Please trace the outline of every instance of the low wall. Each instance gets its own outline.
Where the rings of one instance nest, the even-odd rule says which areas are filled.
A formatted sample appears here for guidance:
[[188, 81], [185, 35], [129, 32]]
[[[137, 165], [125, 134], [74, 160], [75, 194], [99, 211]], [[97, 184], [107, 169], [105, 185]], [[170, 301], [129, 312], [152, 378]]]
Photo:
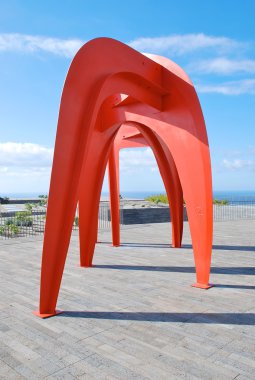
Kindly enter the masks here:
[[35, 203], [39, 203], [43, 200], [39, 198], [35, 198], [27, 199], [29, 198], [23, 199], [18, 199], [14, 198], [16, 199], [10, 199], [6, 202], [1, 204], [4, 204], [2, 205], [7, 204], [20, 204]]
[[[138, 208], [122, 209], [122, 224], [126, 225], [135, 224], [144, 224], [161, 223], [165, 223], [171, 221], [170, 217], [169, 208], [167, 207], [160, 207], [158, 208]], [[184, 220], [186, 221], [187, 219], [186, 208], [184, 208]]]
[[[170, 219], [168, 207], [148, 208], [144, 208], [135, 208], [125, 209], [125, 208], [121, 210], [122, 214], [122, 225], [137, 224], [142, 224], [163, 223], [171, 221]], [[255, 220], [255, 204], [244, 204], [240, 205], [213, 205], [213, 221], [222, 221], [245, 220]], [[187, 216], [186, 207], [184, 207], [184, 221], [188, 220]]]

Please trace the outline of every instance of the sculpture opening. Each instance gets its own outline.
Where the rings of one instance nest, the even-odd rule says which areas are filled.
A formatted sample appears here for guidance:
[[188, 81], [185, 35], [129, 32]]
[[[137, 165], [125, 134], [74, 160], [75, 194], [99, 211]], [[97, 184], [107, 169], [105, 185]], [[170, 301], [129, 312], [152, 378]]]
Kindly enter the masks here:
[[[110, 197], [111, 218], [112, 232], [112, 238], [113, 246], [120, 246], [120, 207], [119, 196], [120, 192], [119, 179], [119, 151], [124, 148], [145, 147], [150, 146], [157, 153], [157, 148], [147, 133], [147, 139], [136, 127], [135, 123], [128, 123], [121, 126], [114, 140], [113, 146], [109, 155], [108, 168], [109, 191]], [[173, 159], [169, 151], [169, 155], [164, 155], [165, 161], [161, 162], [154, 153], [167, 195], [169, 203], [169, 208], [172, 224], [172, 247], [179, 248], [181, 244], [183, 229], [183, 197], [181, 185]], [[172, 177], [171, 182], [167, 181], [170, 173]], [[168, 176], [165, 176], [166, 168], [168, 164]]]

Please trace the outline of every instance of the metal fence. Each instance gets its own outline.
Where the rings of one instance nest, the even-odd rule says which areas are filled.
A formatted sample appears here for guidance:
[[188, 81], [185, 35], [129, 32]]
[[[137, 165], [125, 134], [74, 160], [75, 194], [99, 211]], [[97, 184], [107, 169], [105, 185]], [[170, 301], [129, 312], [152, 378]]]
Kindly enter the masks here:
[[[0, 240], [5, 239], [38, 235], [44, 233], [46, 216], [46, 209], [43, 207], [37, 207], [37, 208], [29, 211], [25, 210], [19, 211], [9, 211], [0, 213]], [[255, 204], [254, 200], [241, 200], [237, 201], [231, 201], [227, 204], [213, 205], [213, 211], [214, 221], [251, 220], [255, 220]], [[100, 202], [98, 218], [98, 230], [106, 230], [111, 228], [110, 211], [109, 202]], [[78, 209], [77, 210], [73, 225], [73, 230], [78, 230], [79, 226], [79, 222]], [[123, 217], [124, 213], [123, 210], [123, 203], [120, 204], [120, 222], [122, 226], [124, 224]]]
[[220, 221], [243, 220], [255, 220], [255, 204], [254, 200], [240, 200], [238, 201], [231, 201], [230, 200], [228, 204], [214, 205], [213, 207], [214, 221]]
[[20, 211], [2, 212], [0, 215], [0, 239], [7, 239], [21, 237], [31, 236], [40, 234], [44, 233], [46, 215], [46, 211], [42, 209], [43, 210], [37, 211]]
[[[44, 233], [46, 217], [46, 209], [43, 207], [38, 207], [35, 209], [29, 210], [0, 212], [0, 239], [7, 239], [39, 235]], [[100, 202], [98, 220], [98, 226], [99, 230], [111, 229], [110, 211], [109, 202]], [[79, 222], [78, 209], [77, 209], [73, 225], [73, 230], [78, 230], [79, 226]], [[120, 219], [122, 222], [122, 206], [120, 212]]]
[[109, 203], [107, 202], [100, 202], [99, 212], [98, 217], [98, 229], [101, 230], [110, 229], [111, 227], [111, 223], [110, 218], [111, 220], [110, 214], [110, 210]]

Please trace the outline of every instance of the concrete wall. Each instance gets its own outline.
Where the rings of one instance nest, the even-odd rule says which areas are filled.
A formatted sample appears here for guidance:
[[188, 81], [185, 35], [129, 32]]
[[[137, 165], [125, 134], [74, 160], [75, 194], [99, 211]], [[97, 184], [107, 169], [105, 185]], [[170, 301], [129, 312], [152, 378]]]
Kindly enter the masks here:
[[[123, 224], [125, 225], [136, 224], [141, 224], [162, 223], [169, 222], [170, 220], [169, 210], [168, 207], [164, 207], [160, 208], [142, 208], [124, 209], [122, 210], [123, 220]], [[184, 220], [187, 220], [186, 208], [184, 208]]]
[[20, 204], [33, 203], [37, 203], [41, 202], [42, 199], [36, 198], [33, 198], [29, 199], [9, 199], [9, 201], [5, 204]]

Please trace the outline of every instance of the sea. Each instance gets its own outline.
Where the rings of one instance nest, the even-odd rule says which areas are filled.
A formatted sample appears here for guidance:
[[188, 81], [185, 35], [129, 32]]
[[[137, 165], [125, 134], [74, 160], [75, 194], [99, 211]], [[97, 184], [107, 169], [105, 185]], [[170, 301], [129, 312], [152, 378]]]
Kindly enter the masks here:
[[[239, 202], [243, 202], [245, 201], [255, 203], [255, 191], [233, 191], [213, 191], [213, 195], [214, 199], [222, 200], [226, 200], [234, 203]], [[143, 199], [151, 195], [155, 195], [165, 193], [165, 190], [153, 190], [149, 191], [125, 191], [121, 192], [122, 198], [129, 199]], [[25, 192], [21, 193], [0, 193], [0, 197], [7, 197], [11, 199], [16, 198], [14, 199], [31, 198], [36, 198], [40, 195], [45, 195], [45, 192]], [[109, 193], [105, 192], [102, 192], [101, 199], [106, 200], [109, 198]]]

